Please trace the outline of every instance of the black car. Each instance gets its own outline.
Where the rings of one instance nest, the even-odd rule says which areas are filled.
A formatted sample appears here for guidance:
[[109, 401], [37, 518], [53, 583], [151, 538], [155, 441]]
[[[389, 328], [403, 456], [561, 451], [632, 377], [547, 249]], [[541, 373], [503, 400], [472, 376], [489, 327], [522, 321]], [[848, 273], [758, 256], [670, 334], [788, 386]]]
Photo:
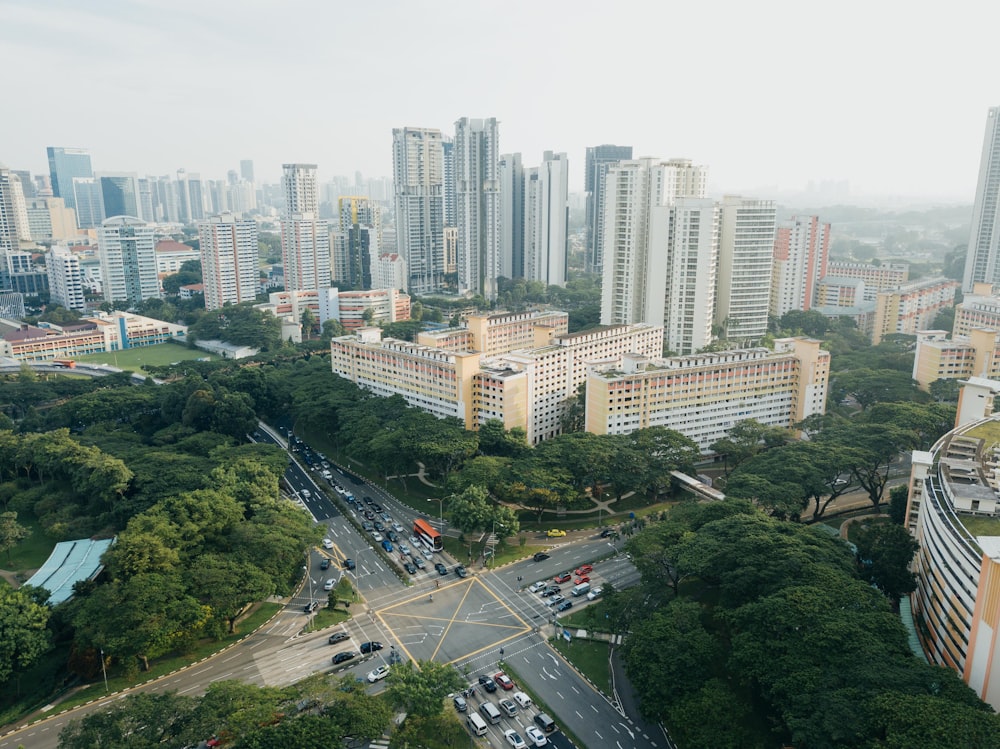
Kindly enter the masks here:
[[364, 495], [364, 501], [366, 505], [373, 505], [374, 503], [374, 499], [373, 501], [372, 497], [366, 495], [365, 497]]
[[468, 572], [465, 566], [460, 564], [460, 565], [456, 566], [455, 571], [456, 575], [461, 578], [465, 578], [468, 574]]
[[374, 527], [370, 520], [366, 520], [361, 523], [363, 529], [370, 532]]
[[571, 600], [566, 600], [559, 604], [556, 610], [560, 612], [565, 611], [572, 608], [573, 604]]
[[533, 557], [534, 561], [538, 562], [546, 560], [550, 558], [550, 555], [544, 552], [536, 552]]
[[387, 530], [385, 534], [390, 541], [394, 543], [399, 543], [399, 538], [398, 534], [394, 531], [390, 529], [391, 530]]
[[444, 564], [440, 562], [435, 563], [435, 568], [439, 575], [444, 576], [448, 574], [448, 570]]
[[375, 521], [374, 526], [375, 530], [381, 533], [385, 531], [386, 529], [383, 523], [379, 521]]
[[333, 656], [332, 661], [334, 665], [340, 664], [346, 662], [355, 658], [358, 656], [358, 653], [351, 651], [346, 651], [337, 654]]
[[600, 534], [601, 539], [602, 538], [606, 538], [612, 535], [613, 531], [613, 530], [609, 528], [605, 528]]
[[373, 641], [369, 642], [361, 643], [360, 650], [362, 654], [367, 654], [375, 652], [383, 649], [382, 643], [377, 641]]
[[349, 639], [349, 635], [345, 632], [341, 631], [340, 632], [336, 632], [330, 635], [328, 639], [328, 644], [335, 644]]
[[560, 592], [561, 592], [561, 588], [556, 585], [550, 585], [541, 592], [541, 597], [548, 597]]
[[402, 565], [408, 574], [414, 575], [417, 573], [417, 569], [415, 565], [411, 562], [406, 562]]
[[324, 557], [320, 564], [320, 570], [326, 570], [330, 568], [331, 562], [330, 558]]
[[383, 511], [383, 509], [380, 504], [374, 503], [371, 506], [372, 510], [376, 513], [381, 515]]
[[350, 558], [346, 558], [343, 562], [342, 565], [345, 569], [350, 570], [354, 570], [356, 567], [354, 560]]
[[496, 692], [497, 688], [496, 684], [492, 678], [484, 675], [479, 677], [478, 680], [479, 683], [487, 692], [491, 693]]
[[305, 604], [303, 608], [304, 608], [305, 613], [311, 613], [319, 609], [320, 603], [319, 601], [312, 601], [312, 602]]

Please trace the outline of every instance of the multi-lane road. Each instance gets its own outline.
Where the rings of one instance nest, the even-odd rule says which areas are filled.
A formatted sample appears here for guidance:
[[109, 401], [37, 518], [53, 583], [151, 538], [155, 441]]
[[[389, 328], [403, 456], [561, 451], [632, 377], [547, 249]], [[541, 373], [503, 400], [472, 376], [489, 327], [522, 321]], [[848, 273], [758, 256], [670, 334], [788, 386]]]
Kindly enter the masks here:
[[[359, 677], [392, 659], [432, 659], [453, 664], [475, 684], [479, 676], [496, 674], [500, 660], [508, 662], [529, 689], [546, 702], [556, 723], [567, 726], [588, 748], [648, 749], [670, 746], [662, 733], [645, 732], [626, 716], [614, 697], [605, 697], [560, 658], [545, 639], [562, 630], [548, 600], [528, 591], [530, 584], [595, 561], [591, 585], [611, 582], [617, 590], [634, 584], [640, 576], [630, 561], [607, 540], [592, 537], [560, 544], [548, 551], [550, 558], [539, 562], [528, 559], [490, 571], [472, 565], [469, 578], [453, 575], [454, 561], [441, 554], [450, 574], [440, 577], [429, 559], [425, 569], [402, 581], [345, 515], [355, 511], [333, 498], [332, 484], [339, 484], [360, 498], [369, 495], [409, 532], [414, 517], [429, 518], [400, 503], [385, 491], [341, 469], [334, 469], [332, 483], [292, 459], [284, 477], [289, 496], [302, 504], [325, 529], [330, 549], [313, 549], [304, 563], [309, 573], [299, 591], [272, 620], [254, 634], [215, 657], [133, 690], [200, 695], [214, 682], [229, 679], [264, 685], [289, 685], [317, 671], [333, 671], [332, 655], [345, 650], [359, 651], [362, 642], [380, 641], [384, 649], [336, 668]], [[326, 599], [323, 583], [346, 574], [365, 599], [365, 605], [354, 607], [352, 620], [321, 632], [302, 634], [311, 615], [304, 610], [310, 601]], [[55, 749], [60, 730], [70, 721], [125, 695], [117, 695], [0, 737], [0, 749]], [[507, 746], [502, 732], [512, 728], [522, 732], [539, 710], [532, 706], [489, 727], [488, 740], [493, 747]], [[255, 438], [286, 447], [284, 437], [262, 426]], [[500, 700], [504, 692], [487, 695], [480, 688], [470, 700], [470, 709], [477, 709], [484, 699]], [[327, 644], [330, 633], [344, 630], [349, 638], [334, 645]], [[559, 731], [549, 737], [556, 748], [572, 745]], [[586, 604], [586, 597], [570, 598], [566, 584], [562, 594], [574, 601], [574, 610]], [[332, 560], [327, 571], [319, 568], [324, 556]], [[353, 559], [354, 569], [344, 569], [343, 560]]]

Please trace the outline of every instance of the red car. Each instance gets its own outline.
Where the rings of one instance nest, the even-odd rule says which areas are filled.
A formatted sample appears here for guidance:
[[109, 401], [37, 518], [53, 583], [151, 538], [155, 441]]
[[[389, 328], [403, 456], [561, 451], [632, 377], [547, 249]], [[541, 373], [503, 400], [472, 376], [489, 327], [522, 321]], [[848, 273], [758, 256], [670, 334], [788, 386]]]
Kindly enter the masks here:
[[574, 585], [579, 585], [583, 583], [587, 583], [591, 581], [589, 577], [590, 576], [582, 575], [575, 579]]
[[578, 576], [583, 576], [588, 574], [593, 571], [593, 566], [589, 564], [584, 564], [575, 570], [574, 574]]
[[504, 690], [510, 690], [514, 688], [514, 684], [510, 678], [501, 671], [493, 676], [494, 681]]
[[571, 579], [571, 575], [569, 572], [565, 572], [558, 575], [553, 578], [555, 583], [562, 583], [567, 582]]

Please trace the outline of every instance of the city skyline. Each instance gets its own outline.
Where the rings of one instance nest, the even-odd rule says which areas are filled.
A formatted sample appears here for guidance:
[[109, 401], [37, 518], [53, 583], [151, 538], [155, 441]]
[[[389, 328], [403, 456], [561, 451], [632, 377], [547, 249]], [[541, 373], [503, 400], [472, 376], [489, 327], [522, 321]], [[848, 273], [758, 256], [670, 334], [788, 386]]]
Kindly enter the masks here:
[[[530, 164], [546, 149], [569, 154], [571, 192], [582, 191], [585, 147], [602, 143], [632, 143], [635, 155], [689, 158], [711, 168], [710, 191], [760, 195], [847, 182], [852, 195], [894, 195], [973, 202], [984, 114], [995, 102], [989, 35], [997, 8], [978, 8], [976, 24], [961, 23], [958, 11], [943, 20], [894, 1], [873, 6], [850, 2], [831, 13], [804, 17], [800, 7], [774, 1], [762, 9], [729, 3], [718, 7], [651, 7], [634, 1], [614, 7], [593, 3], [510, 4], [501, 14], [454, 2], [404, 4], [387, 0], [351, 8], [351, 18], [321, 3], [302, 3], [291, 13], [270, 0], [250, 4], [107, 0], [82, 6], [61, 0], [10, 0], [0, 7], [0, 64], [29, 74], [8, 76], [8, 97], [25, 116], [6, 119], [2, 163], [46, 174], [45, 147], [56, 143], [90, 150], [95, 170], [171, 174], [181, 167], [218, 179], [250, 157], [260, 182], [278, 182], [282, 162], [310, 162], [320, 166], [320, 181], [337, 174], [390, 175], [393, 127], [437, 128], [447, 133], [458, 117], [497, 117], [504, 153], [522, 153]], [[316, 87], [349, 64], [384, 83], [356, 91], [349, 117]], [[412, 61], [439, 74], [440, 88], [409, 84], [401, 73]], [[529, 43], [545, 29], [546, 59], [511, 53], [511, 40]], [[118, 103], [115, 120], [81, 116], [109, 100]], [[296, 118], [289, 119], [276, 101], [297, 100]], [[317, 30], [313, 45], [301, 32], [303, 17]], [[675, 72], [663, 61], [669, 58], [693, 63]], [[200, 125], [227, 122], [225, 132]], [[645, 44], [632, 29], [643, 29]]]

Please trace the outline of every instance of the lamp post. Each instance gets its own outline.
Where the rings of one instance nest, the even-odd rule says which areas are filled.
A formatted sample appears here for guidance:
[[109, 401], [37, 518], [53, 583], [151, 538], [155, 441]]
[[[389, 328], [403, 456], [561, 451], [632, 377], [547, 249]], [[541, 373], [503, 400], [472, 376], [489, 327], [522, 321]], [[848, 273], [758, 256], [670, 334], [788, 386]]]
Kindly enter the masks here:
[[311, 571], [307, 565], [303, 567], [306, 574], [309, 583], [310, 599], [310, 614], [312, 613], [311, 608], [314, 601], [313, 592], [313, 582], [311, 576]]
[[444, 530], [443, 517], [443, 504], [444, 498], [428, 498], [428, 502], [438, 501], [439, 505], [439, 518], [440, 528], [442, 532]]
[[100, 648], [100, 654], [102, 669], [103, 677], [106, 693], [106, 695], [109, 691], [106, 672], [105, 660], [103, 652], [103, 648]]

